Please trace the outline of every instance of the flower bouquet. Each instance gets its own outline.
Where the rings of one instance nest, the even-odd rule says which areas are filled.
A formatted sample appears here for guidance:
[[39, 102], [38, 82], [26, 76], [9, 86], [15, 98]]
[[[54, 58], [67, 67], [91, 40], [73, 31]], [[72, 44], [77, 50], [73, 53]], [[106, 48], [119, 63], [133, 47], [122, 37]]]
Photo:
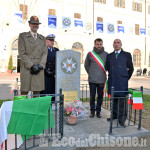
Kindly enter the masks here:
[[67, 123], [70, 124], [75, 124], [77, 123], [77, 119], [80, 119], [78, 120], [85, 118], [87, 115], [87, 111], [83, 106], [81, 101], [79, 100], [74, 100], [73, 102], [66, 105], [64, 111], [64, 113], [67, 118]]

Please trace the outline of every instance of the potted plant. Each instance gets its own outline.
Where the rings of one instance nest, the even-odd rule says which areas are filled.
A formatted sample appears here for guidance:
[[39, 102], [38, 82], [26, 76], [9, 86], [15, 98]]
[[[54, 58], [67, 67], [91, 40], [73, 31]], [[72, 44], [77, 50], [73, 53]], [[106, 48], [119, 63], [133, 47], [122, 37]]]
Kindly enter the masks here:
[[70, 124], [76, 124], [77, 122], [77, 116], [78, 112], [76, 108], [71, 106], [67, 106], [65, 109], [65, 114], [67, 117], [67, 123]]
[[7, 72], [10, 73], [11, 73], [13, 69], [13, 65], [12, 54], [9, 59], [8, 66], [8, 68]]
[[66, 104], [64, 111], [66, 117], [67, 115], [67, 123], [72, 125], [77, 123], [77, 118], [78, 116], [81, 112], [81, 108], [78, 106], [74, 105], [74, 103], [72, 103], [67, 105]]

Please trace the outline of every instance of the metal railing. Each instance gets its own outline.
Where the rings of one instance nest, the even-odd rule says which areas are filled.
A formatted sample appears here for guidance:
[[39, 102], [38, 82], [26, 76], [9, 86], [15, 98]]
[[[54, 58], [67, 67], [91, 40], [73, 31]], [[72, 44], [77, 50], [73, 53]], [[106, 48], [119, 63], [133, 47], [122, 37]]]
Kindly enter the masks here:
[[[130, 105], [130, 104], [126, 104], [127, 107], [127, 126], [134, 126], [134, 125], [138, 125], [138, 130], [140, 130], [141, 129], [141, 122], [143, 121], [141, 119], [142, 119], [142, 110], [133, 110], [133, 105]], [[113, 127], [113, 120], [111, 120], [112, 114], [113, 113], [113, 110], [112, 107], [113, 107], [113, 100], [114, 100], [114, 96], [113, 95], [114, 95], [114, 93], [118, 93], [118, 91], [114, 91], [114, 90], [112, 92], [114, 92], [111, 94], [111, 99], [110, 98], [108, 98], [108, 94], [106, 92], [104, 92], [104, 96], [103, 96], [103, 103], [102, 103], [102, 107], [110, 111], [110, 129], [109, 129], [109, 133], [112, 134], [112, 129], [114, 129], [114, 128], [120, 128], [120, 126], [119, 126], [119, 120], [117, 119], [117, 123], [116, 122], [117, 126], [116, 127]], [[84, 100], [89, 100], [89, 97], [90, 97], [90, 92], [89, 92], [89, 84], [88, 83], [80, 84], [80, 98], [84, 99]], [[124, 99], [124, 102], [126, 102], [127, 103], [128, 99], [130, 98], [127, 96], [126, 97], [115, 97], [115, 98], [119, 98], [119, 101]], [[138, 90], [142, 92], [143, 95], [143, 87], [140, 88], [140, 90]], [[128, 91], [119, 91], [121, 93], [122, 92], [122, 93], [125, 93], [126, 92], [128, 93]], [[118, 103], [118, 106], [117, 106], [118, 107], [118, 112], [119, 112], [119, 103]], [[119, 117], [119, 113], [118, 114], [117, 118]], [[113, 100], [110, 100], [113, 99]], [[84, 81], [85, 82], [85, 81]], [[87, 82], [87, 81], [86, 82]], [[112, 102], [111, 102], [112, 101]]]
[[80, 84], [80, 99], [81, 97], [83, 101], [83, 98], [86, 102], [88, 100], [89, 96], [89, 85], [87, 84]]
[[[62, 89], [60, 89], [59, 92], [59, 94], [40, 94], [32, 95], [28, 95], [27, 94], [28, 98], [37, 97], [51, 96], [57, 98], [55, 97], [59, 97], [59, 100], [51, 101], [51, 103], [49, 107], [48, 114], [48, 129], [44, 131], [43, 132], [44, 137], [39, 136], [35, 135], [34, 135], [28, 139], [27, 138], [25, 134], [24, 136], [25, 142], [23, 144], [20, 148], [23, 149], [28, 149], [39, 146], [45, 143], [42, 143], [40, 142], [41, 138], [44, 138], [47, 143], [53, 141], [54, 138], [60, 140], [61, 140], [64, 134], [64, 101], [64, 95], [62, 93]], [[52, 108], [54, 123], [54, 128], [50, 127], [50, 107]], [[17, 96], [19, 92], [18, 88], [14, 90], [14, 96]], [[15, 133], [15, 149], [17, 149], [17, 136]], [[7, 150], [7, 140], [5, 140], [5, 150]], [[17, 82], [19, 82], [18, 80], [17, 78]], [[33, 142], [30, 141], [32, 140]]]
[[[143, 110], [133, 110], [133, 106], [129, 104], [127, 104], [127, 122], [128, 120], [127, 126], [131, 126], [138, 125], [138, 130], [142, 129], [141, 128], [142, 111]], [[114, 93], [119, 92], [129, 92], [127, 91], [116, 91], [112, 90], [111, 96], [111, 100], [110, 97], [109, 99], [107, 94], [105, 91], [103, 99], [102, 107], [110, 111], [110, 124], [109, 133], [112, 134], [112, 129], [116, 128], [120, 128], [119, 123], [117, 118], [117, 124], [116, 127], [113, 127], [113, 118], [111, 121], [113, 109], [111, 108], [113, 107]], [[80, 97], [83, 101], [84, 98], [85, 101], [89, 100], [90, 94], [89, 89], [89, 85], [87, 80], [83, 80], [85, 81], [81, 81], [80, 88]], [[127, 96], [125, 97], [118, 97], [120, 102], [121, 99], [124, 99], [124, 102], [127, 102], [128, 98]], [[16, 78], [18, 88], [20, 86], [20, 82]], [[141, 87], [140, 90], [143, 94], [143, 87]], [[118, 119], [119, 116], [117, 116]], [[115, 98], [117, 98], [116, 96]], [[119, 103], [118, 106], [119, 107]], [[119, 108], [118, 109], [119, 112]], [[119, 115], [119, 113], [117, 114]]]
[[[111, 90], [111, 107], [110, 122], [109, 134], [112, 134], [112, 129], [117, 128], [119, 128], [119, 109], [123, 109], [123, 118], [125, 114], [125, 109], [127, 109], [127, 113], [128, 115], [127, 120], [128, 118], [128, 122], [127, 126], [132, 126], [138, 124], [138, 130], [141, 130], [141, 125], [142, 113], [142, 109], [139, 109], [139, 113], [138, 110], [134, 110], [134, 113], [133, 110], [133, 106], [131, 104], [131, 98], [130, 98], [126, 96], [127, 97], [113, 96], [117, 93], [130, 93], [127, 91], [114, 91], [114, 87], [112, 87]], [[117, 118], [117, 126], [115, 127], [113, 127], [113, 115], [114, 103], [114, 99], [118, 99]], [[123, 108], [120, 108], [119, 105], [121, 99], [124, 99], [124, 104]], [[143, 98], [143, 87], [141, 86], [139, 91], [141, 91], [142, 92], [142, 96]], [[127, 104], [128, 99], [130, 99], [130, 104]], [[138, 116], [138, 121], [137, 119]], [[132, 121], [132, 125], [131, 123]], [[123, 127], [125, 127], [124, 125]], [[124, 121], [124, 118], [123, 119]]]

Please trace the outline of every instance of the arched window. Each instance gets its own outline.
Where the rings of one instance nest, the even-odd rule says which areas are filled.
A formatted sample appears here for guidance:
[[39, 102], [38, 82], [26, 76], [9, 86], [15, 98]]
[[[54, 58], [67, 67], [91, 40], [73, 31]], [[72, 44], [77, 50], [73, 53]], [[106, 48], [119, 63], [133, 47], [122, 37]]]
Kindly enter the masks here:
[[133, 53], [133, 63], [135, 67], [141, 67], [141, 53], [139, 49], [135, 49]]
[[83, 57], [84, 53], [83, 45], [81, 43], [77, 42], [75, 42], [72, 46], [72, 50], [74, 50], [81, 53], [81, 63], [84, 63]]
[[18, 39], [16, 39], [12, 44], [12, 50], [18, 50]]

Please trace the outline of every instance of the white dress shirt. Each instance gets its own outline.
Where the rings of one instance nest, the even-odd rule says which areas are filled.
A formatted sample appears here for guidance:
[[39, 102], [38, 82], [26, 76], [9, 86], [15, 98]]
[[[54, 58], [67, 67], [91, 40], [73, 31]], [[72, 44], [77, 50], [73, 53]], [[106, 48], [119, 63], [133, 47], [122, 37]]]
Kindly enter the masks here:
[[121, 50], [121, 48], [119, 51], [115, 51], [115, 55], [116, 53], [120, 54]]
[[34, 33], [31, 31], [30, 30], [31, 34], [36, 41], [37, 38], [37, 33]]

